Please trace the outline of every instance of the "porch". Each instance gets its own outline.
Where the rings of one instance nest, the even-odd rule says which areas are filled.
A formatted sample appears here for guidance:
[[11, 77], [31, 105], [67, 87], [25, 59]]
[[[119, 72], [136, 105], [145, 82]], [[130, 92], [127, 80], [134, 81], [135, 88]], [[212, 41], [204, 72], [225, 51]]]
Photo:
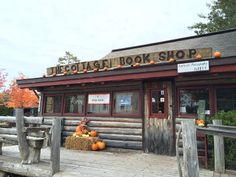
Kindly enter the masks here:
[[[110, 176], [122, 177], [178, 177], [178, 171], [177, 166], [176, 157], [164, 156], [153, 154], [146, 154], [141, 151], [131, 150], [124, 150], [126, 151], [119, 150], [109, 149], [105, 151], [86, 151], [68, 150], [64, 148], [61, 148], [60, 172], [54, 175], [56, 177], [95, 177], [93, 176], [102, 177], [112, 177]], [[50, 151], [48, 148], [42, 150], [41, 157], [41, 161], [39, 164], [27, 165], [20, 165], [19, 151], [17, 146], [7, 146], [3, 148], [3, 154], [0, 158], [0, 170], [6, 171], [6, 168], [10, 168], [12, 172], [14, 167], [16, 169], [14, 170], [21, 169], [25, 174], [28, 170], [28, 173], [34, 173], [40, 176], [41, 171], [46, 175], [49, 170], [49, 166], [44, 164], [48, 164], [50, 157]], [[214, 172], [205, 169], [200, 169], [200, 177], [212, 177]]]

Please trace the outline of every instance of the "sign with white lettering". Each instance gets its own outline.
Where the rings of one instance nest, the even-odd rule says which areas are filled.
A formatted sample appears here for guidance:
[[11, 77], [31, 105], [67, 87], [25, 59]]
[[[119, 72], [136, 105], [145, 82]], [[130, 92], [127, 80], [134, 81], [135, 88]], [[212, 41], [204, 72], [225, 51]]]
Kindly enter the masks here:
[[186, 63], [178, 64], [177, 67], [177, 72], [180, 73], [196, 72], [207, 71], [209, 71], [209, 61], [199, 61], [201, 62], [196, 62]]
[[110, 94], [89, 94], [88, 97], [88, 104], [110, 104]]

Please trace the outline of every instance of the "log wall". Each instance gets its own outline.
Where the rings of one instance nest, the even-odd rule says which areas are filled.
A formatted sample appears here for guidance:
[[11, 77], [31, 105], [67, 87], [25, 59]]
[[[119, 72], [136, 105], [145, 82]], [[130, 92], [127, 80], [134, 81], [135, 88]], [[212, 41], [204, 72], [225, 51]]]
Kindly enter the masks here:
[[[142, 119], [140, 118], [129, 118], [105, 117], [87, 117], [90, 121], [88, 124], [88, 128], [91, 130], [95, 130], [98, 132], [98, 136], [106, 142], [108, 148], [109, 147], [132, 149], [141, 150], [142, 148]], [[82, 118], [85, 118], [83, 117], [65, 117], [63, 121], [62, 122], [62, 135], [63, 141], [64, 141], [66, 137], [72, 135], [75, 131], [76, 127], [79, 123]], [[51, 117], [45, 117], [44, 124], [45, 126], [50, 125], [52, 121]]]
[[[166, 85], [168, 94], [168, 113], [167, 117], [163, 118], [155, 117], [153, 118], [149, 118], [149, 111], [148, 106], [145, 106], [144, 115], [144, 126], [145, 124], [144, 131], [144, 139], [145, 143], [144, 144], [144, 148], [145, 152], [152, 152], [158, 154], [163, 154], [172, 155], [174, 152], [174, 133], [173, 135], [174, 126], [173, 121], [172, 98], [173, 91], [172, 90], [172, 83], [170, 82], [164, 82], [162, 83]], [[144, 105], [148, 105], [147, 85], [145, 85], [145, 90], [146, 88], [144, 99]]]

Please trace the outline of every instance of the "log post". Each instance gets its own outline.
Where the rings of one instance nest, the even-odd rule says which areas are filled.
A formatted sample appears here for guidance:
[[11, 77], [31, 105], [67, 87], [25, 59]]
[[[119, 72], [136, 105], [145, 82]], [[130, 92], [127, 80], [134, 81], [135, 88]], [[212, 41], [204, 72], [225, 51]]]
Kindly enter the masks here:
[[51, 144], [51, 157], [50, 155], [51, 163], [50, 165], [51, 167], [52, 176], [56, 173], [60, 171], [60, 148], [61, 142], [60, 144], [61, 138], [61, 119], [59, 118], [54, 118], [52, 123], [52, 127]]
[[199, 177], [199, 166], [197, 149], [196, 132], [196, 128], [195, 124], [193, 120], [186, 120], [181, 122], [182, 126], [183, 145], [183, 151], [184, 173], [184, 177]]
[[16, 123], [17, 135], [19, 146], [18, 146], [22, 160], [22, 163], [28, 163], [28, 159], [29, 155], [30, 152], [28, 143], [26, 137], [26, 132], [24, 132], [24, 120], [23, 109], [16, 109]]
[[[215, 170], [216, 172], [221, 174], [225, 173], [225, 166], [224, 149], [224, 137], [222, 136], [214, 136], [214, 158]], [[213, 120], [213, 125], [222, 125], [222, 120]]]

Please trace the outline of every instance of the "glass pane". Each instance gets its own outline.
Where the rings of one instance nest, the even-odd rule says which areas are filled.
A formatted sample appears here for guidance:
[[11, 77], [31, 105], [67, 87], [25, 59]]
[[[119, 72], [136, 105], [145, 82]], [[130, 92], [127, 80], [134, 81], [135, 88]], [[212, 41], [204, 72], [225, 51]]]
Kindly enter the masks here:
[[65, 113], [84, 113], [85, 101], [85, 96], [83, 95], [73, 95], [69, 96], [66, 96], [65, 101]]
[[236, 88], [218, 88], [220, 89], [216, 89], [217, 108], [217, 111], [223, 111], [228, 112], [226, 111], [236, 110]]
[[110, 110], [110, 105], [106, 104], [88, 104], [88, 114], [109, 114]]
[[207, 88], [204, 88], [200, 89], [181, 89], [180, 92], [180, 105], [179, 112], [183, 114], [197, 114], [197, 112], [199, 105], [197, 104], [204, 102], [205, 104], [205, 110], [209, 110], [209, 91]]
[[46, 111], [44, 112], [49, 113], [53, 113], [53, 97], [46, 97]]
[[114, 113], [123, 114], [138, 114], [139, 110], [139, 93], [137, 92], [122, 92], [120, 93], [115, 93], [114, 96]]
[[61, 108], [62, 98], [61, 96], [55, 96], [54, 99], [54, 113], [60, 113], [61, 112]]
[[164, 95], [164, 90], [161, 90], [157, 91], [153, 91], [151, 92], [152, 106], [152, 113], [156, 114], [157, 113], [164, 113], [164, 107], [165, 103], [164, 105], [165, 100]]

